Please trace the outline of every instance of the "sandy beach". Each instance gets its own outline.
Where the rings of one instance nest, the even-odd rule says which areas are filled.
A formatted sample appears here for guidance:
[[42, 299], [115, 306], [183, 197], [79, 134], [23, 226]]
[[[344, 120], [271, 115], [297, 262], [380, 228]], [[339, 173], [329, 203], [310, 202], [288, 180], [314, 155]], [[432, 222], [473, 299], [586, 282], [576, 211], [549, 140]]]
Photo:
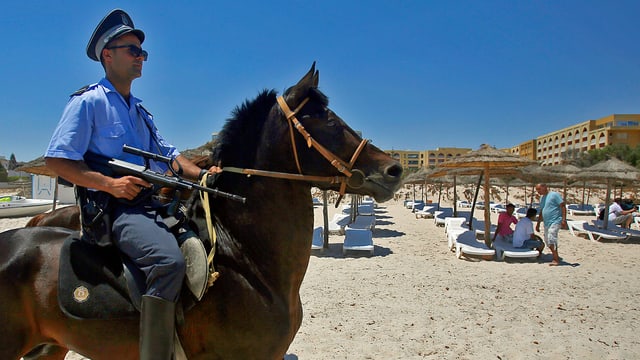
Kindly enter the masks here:
[[[614, 243], [597, 243], [573, 236], [566, 230], [561, 230], [559, 252], [565, 263], [557, 267], [550, 267], [551, 256], [547, 248], [541, 260], [510, 260], [503, 262], [474, 259], [458, 259], [448, 250], [443, 228], [437, 227], [432, 219], [418, 219], [398, 200], [379, 205], [376, 211], [376, 227], [374, 233], [375, 255], [342, 254], [343, 236], [331, 235], [329, 250], [313, 253], [301, 291], [304, 308], [303, 324], [284, 359], [308, 359], [625, 359], [640, 358], [640, 341], [636, 333], [640, 328], [640, 311], [637, 301], [640, 295], [640, 242]], [[22, 226], [29, 218], [0, 219], [0, 230]], [[322, 207], [316, 207], [316, 224], [322, 224]], [[68, 354], [67, 359], [84, 359], [76, 354]], [[337, 210], [330, 206], [330, 219]], [[482, 217], [481, 211], [476, 211], [476, 217]]]

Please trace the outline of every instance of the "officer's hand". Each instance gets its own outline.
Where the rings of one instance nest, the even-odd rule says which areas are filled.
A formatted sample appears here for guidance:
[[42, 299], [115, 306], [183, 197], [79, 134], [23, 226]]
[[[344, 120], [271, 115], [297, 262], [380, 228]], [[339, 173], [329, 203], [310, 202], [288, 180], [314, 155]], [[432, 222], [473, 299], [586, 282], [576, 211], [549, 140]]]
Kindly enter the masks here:
[[129, 200], [133, 200], [144, 188], [148, 188], [153, 185], [144, 180], [140, 178], [133, 176], [124, 176], [120, 178], [114, 178], [111, 184], [109, 193], [117, 198], [123, 198]]
[[207, 175], [211, 175], [222, 172], [222, 168], [214, 165], [207, 169], [203, 169], [201, 170], [199, 175], [198, 178], [199, 181], [202, 180], [202, 179], [205, 174]]

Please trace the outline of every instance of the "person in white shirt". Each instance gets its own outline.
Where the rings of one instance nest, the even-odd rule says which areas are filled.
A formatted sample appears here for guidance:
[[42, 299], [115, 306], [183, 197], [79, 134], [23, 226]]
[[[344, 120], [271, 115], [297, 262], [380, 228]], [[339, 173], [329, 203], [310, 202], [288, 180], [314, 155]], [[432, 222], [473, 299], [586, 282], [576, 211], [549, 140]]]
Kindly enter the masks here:
[[513, 237], [513, 246], [517, 248], [528, 249], [538, 249], [540, 257], [545, 246], [543, 241], [534, 233], [533, 221], [537, 214], [537, 210], [534, 208], [529, 208], [526, 213], [526, 217], [520, 220], [516, 225]]
[[633, 214], [637, 209], [635, 206], [631, 209], [627, 210], [623, 210], [620, 204], [622, 200], [619, 198], [615, 198], [613, 203], [609, 206], [609, 211], [608, 220], [616, 225], [620, 225], [625, 228], [630, 228], [630, 225], [633, 220]]

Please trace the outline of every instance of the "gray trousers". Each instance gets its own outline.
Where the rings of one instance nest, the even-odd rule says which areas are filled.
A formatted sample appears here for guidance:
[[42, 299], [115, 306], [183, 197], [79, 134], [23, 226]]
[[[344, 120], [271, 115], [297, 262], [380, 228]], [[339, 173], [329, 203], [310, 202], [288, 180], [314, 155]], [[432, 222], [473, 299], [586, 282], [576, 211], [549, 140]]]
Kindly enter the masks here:
[[177, 301], [185, 274], [185, 261], [174, 236], [166, 226], [154, 207], [149, 205], [145, 206], [141, 205], [132, 207], [120, 204], [116, 204], [112, 214], [112, 229], [114, 245], [130, 259], [146, 276], [146, 290], [141, 291], [145, 295], [150, 295], [174, 302]]

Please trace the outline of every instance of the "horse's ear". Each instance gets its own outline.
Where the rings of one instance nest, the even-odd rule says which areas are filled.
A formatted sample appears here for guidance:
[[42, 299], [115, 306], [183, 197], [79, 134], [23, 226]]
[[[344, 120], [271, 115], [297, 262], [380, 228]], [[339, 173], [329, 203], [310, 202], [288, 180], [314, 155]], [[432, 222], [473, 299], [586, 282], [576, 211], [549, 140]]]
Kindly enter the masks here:
[[297, 84], [286, 90], [285, 94], [285, 98], [288, 105], [292, 108], [297, 107], [299, 103], [305, 99], [308, 95], [310, 88], [317, 88], [319, 80], [319, 72], [315, 68], [315, 62], [313, 62], [311, 68], [303, 77]]

